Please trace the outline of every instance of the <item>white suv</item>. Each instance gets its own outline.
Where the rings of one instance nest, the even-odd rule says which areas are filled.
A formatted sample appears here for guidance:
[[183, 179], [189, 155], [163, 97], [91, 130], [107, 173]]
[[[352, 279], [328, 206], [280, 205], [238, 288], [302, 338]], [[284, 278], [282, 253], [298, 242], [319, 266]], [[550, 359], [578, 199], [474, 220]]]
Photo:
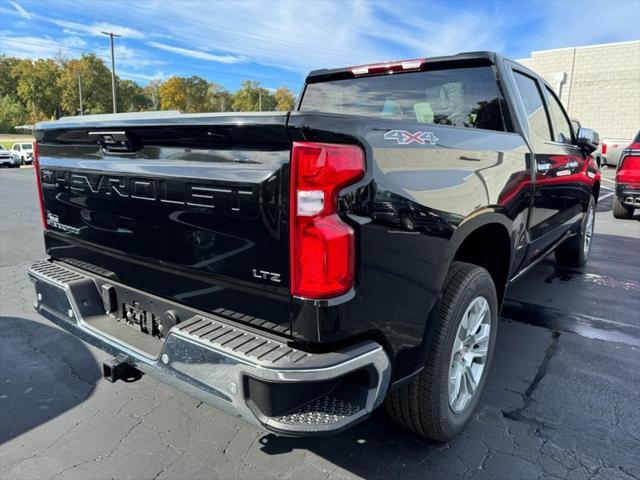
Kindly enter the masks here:
[[19, 165], [14, 158], [13, 153], [9, 150], [5, 149], [5, 147], [0, 144], [0, 166], [14, 167]]
[[15, 160], [16, 160], [18, 164], [27, 164], [33, 162], [33, 143], [16, 143], [12, 145], [11, 151]]

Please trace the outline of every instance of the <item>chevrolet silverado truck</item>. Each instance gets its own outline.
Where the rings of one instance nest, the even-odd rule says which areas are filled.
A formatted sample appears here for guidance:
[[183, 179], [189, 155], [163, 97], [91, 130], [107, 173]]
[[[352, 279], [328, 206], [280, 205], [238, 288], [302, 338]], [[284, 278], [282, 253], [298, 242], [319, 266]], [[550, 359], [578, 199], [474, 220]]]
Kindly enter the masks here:
[[335, 434], [363, 420], [385, 402], [391, 418], [417, 434], [443, 442], [455, 437], [469, 421], [489, 375], [501, 305], [508, 285], [553, 251], [559, 263], [575, 267], [586, 263], [590, 250], [601, 175], [590, 154], [599, 143], [596, 132], [583, 128], [575, 132], [559, 100], [547, 83], [529, 69], [489, 51], [314, 71], [308, 75], [295, 112], [188, 114], [165, 112], [70, 117], [37, 125], [36, 169], [47, 258], [30, 268], [37, 311], [63, 328], [110, 354], [103, 373], [111, 382], [144, 371], [200, 399], [279, 435]]

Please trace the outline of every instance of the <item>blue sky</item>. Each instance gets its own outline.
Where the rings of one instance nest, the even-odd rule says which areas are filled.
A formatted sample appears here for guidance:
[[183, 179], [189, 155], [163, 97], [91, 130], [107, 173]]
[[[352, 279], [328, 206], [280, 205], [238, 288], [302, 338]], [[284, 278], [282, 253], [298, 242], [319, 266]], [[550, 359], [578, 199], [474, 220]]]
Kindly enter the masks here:
[[379, 1], [282, 0], [270, 2], [249, 0], [225, 1], [151, 0], [126, 1], [58, 0], [52, 1], [0, 0], [0, 54], [31, 58], [64, 56], [70, 58], [92, 51], [109, 62], [108, 39], [100, 31], [111, 31], [122, 35], [116, 42], [116, 73], [144, 85], [153, 78], [163, 79], [173, 75], [199, 75], [234, 91], [243, 79], [259, 80], [267, 89], [285, 85], [298, 92], [307, 71], [317, 68], [346, 66], [386, 60], [440, 55], [475, 50], [494, 50], [515, 58], [522, 58], [537, 50], [640, 39], [640, 0], [584, 1], [580, 0], [512, 1], [467, 0]]

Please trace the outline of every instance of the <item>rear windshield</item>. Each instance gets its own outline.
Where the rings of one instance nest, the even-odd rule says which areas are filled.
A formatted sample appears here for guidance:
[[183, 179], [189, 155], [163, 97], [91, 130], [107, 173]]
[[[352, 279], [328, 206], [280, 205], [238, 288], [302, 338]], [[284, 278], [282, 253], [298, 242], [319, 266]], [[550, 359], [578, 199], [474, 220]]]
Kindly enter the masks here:
[[505, 131], [500, 105], [500, 95], [492, 67], [472, 67], [355, 78], [308, 84], [300, 105], [300, 110], [330, 113], [348, 114], [432, 124]]

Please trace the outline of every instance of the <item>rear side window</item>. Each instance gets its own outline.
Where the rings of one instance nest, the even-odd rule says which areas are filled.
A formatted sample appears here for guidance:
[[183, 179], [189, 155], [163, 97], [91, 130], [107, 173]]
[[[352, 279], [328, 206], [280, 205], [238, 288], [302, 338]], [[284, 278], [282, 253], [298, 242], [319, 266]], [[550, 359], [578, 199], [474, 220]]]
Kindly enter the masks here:
[[566, 116], [562, 107], [553, 92], [547, 87], [546, 88], [549, 100], [548, 105], [555, 138], [554, 141], [561, 143], [571, 143], [573, 138], [572, 133], [572, 128], [569, 120]]
[[492, 67], [473, 67], [364, 77], [307, 84], [300, 106], [300, 111], [315, 111], [329, 113], [349, 114], [388, 119], [501, 131], [505, 130], [501, 109], [501, 97]]
[[530, 128], [540, 138], [546, 140], [552, 140], [552, 136], [541, 93], [536, 81], [532, 78], [526, 75], [514, 71], [514, 76], [525, 110]]

